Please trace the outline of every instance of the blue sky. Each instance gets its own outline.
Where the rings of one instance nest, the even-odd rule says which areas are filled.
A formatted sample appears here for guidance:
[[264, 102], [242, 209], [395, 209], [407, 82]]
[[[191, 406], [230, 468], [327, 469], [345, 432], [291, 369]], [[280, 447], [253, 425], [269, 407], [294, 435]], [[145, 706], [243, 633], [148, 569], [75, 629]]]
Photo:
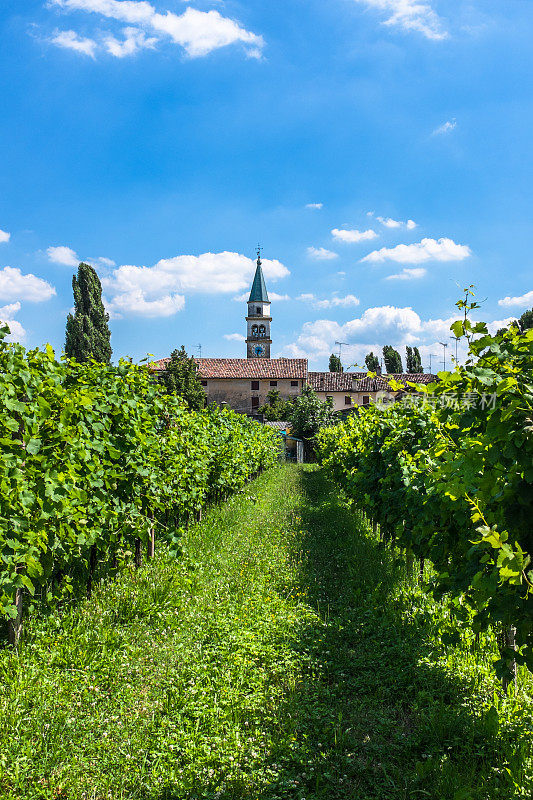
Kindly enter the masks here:
[[462, 286], [473, 283], [483, 307], [480, 317], [497, 324], [533, 305], [532, 233], [533, 7], [525, 0], [470, 2], [437, 0], [287, 0], [283, 3], [157, 0], [4, 0], [0, 14], [0, 122], [0, 316], [28, 347], [50, 342], [60, 353], [64, 340], [65, 317], [72, 303], [71, 278], [78, 259], [90, 261], [100, 274], [111, 319], [113, 356], [163, 356], [182, 344], [192, 353], [199, 342], [204, 356], [244, 357], [245, 303], [240, 299], [252, 283], [256, 242], [261, 241], [273, 315], [273, 355], [309, 357], [312, 368], [325, 368], [336, 339], [347, 343], [342, 357], [347, 367], [384, 344], [420, 346], [425, 364], [439, 362]]

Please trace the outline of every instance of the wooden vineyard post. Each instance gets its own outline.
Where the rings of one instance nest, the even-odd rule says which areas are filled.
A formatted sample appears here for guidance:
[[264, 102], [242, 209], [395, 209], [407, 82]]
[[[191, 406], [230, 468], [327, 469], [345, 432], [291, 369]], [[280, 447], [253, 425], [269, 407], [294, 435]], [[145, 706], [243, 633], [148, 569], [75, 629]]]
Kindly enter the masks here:
[[147, 553], [147, 560], [153, 559], [155, 552], [155, 530], [153, 514], [151, 511], [147, 511], [147, 516], [151, 521], [151, 525], [148, 532]]
[[14, 618], [10, 618], [8, 622], [8, 640], [11, 645], [17, 646], [22, 628], [23, 597], [23, 592], [22, 588], [17, 588], [15, 595], [15, 603], [16, 615]]
[[90, 549], [89, 566], [89, 570], [86, 589], [87, 593], [87, 598], [91, 598], [92, 590], [93, 576], [96, 568], [97, 562], [97, 551], [96, 546], [97, 545], [93, 544]]
[[135, 567], [139, 568], [142, 564], [142, 560], [141, 539], [138, 537], [136, 537], [135, 542], [135, 546], [134, 561]]
[[[513, 625], [504, 626], [501, 637], [503, 647], [500, 649], [510, 649], [515, 652], [516, 648], [515, 637], [516, 629]], [[517, 663], [515, 658], [511, 656], [507, 662], [509, 674], [504, 677], [502, 682], [504, 691], [507, 692], [509, 685], [513, 682], [516, 688], [517, 678]]]

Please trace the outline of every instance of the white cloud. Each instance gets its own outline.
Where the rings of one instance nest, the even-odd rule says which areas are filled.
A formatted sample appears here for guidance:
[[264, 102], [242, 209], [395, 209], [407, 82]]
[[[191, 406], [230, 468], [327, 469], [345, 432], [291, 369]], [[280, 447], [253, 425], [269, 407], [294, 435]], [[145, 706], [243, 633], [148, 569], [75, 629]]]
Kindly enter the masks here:
[[344, 308], [356, 306], [360, 305], [360, 301], [354, 294], [349, 294], [343, 297], [339, 297], [335, 295], [328, 299], [317, 301], [316, 306], [318, 308], [327, 308], [342, 307]]
[[4, 320], [15, 315], [21, 308], [21, 304], [19, 301], [6, 305], [0, 308], [0, 319]]
[[355, 243], [367, 240], [372, 240], [378, 237], [378, 235], [374, 230], [370, 229], [364, 231], [345, 229], [339, 229], [335, 228], [330, 231], [335, 239], [347, 243]]
[[516, 321], [516, 317], [509, 317], [502, 320], [495, 320], [486, 324], [491, 335], [495, 335], [499, 329], [503, 328], [507, 328], [511, 323]]
[[387, 17], [383, 23], [388, 26], [397, 26], [406, 31], [415, 31], [421, 33], [427, 38], [433, 40], [441, 40], [447, 38], [448, 34], [444, 28], [442, 20], [432, 7], [431, 3], [424, 0], [356, 0], [356, 2], [363, 3], [367, 6], [386, 13]]
[[364, 262], [380, 263], [387, 261], [391, 261], [403, 264], [419, 264], [430, 260], [441, 261], [458, 261], [463, 260], [472, 254], [470, 248], [465, 245], [456, 244], [452, 239], [444, 238], [437, 240], [425, 237], [421, 242], [408, 245], [402, 244], [392, 248], [383, 248], [373, 251], [360, 260]]
[[244, 342], [246, 337], [238, 333], [232, 333], [230, 334], [224, 334], [224, 338], [229, 341]]
[[457, 127], [457, 123], [455, 117], [454, 119], [447, 121], [433, 130], [432, 132], [432, 136], [445, 135], [452, 131]]
[[152, 300], [146, 298], [147, 293], [138, 288], [116, 295], [110, 300], [105, 299], [105, 307], [112, 319], [121, 319], [124, 315], [144, 317], [169, 317], [183, 309], [185, 305], [185, 297], [180, 294], [167, 294]]
[[7, 266], [0, 270], [0, 299], [5, 300], [25, 300], [33, 302], [41, 302], [49, 299], [56, 294], [56, 289], [43, 279], [37, 277], [31, 273], [23, 274], [19, 268], [14, 268]]
[[[237, 292], [250, 287], [255, 269], [255, 261], [237, 253], [224, 251], [220, 253], [205, 253], [199, 256], [183, 255], [161, 260], [152, 267], [123, 265], [113, 270], [111, 275], [102, 277], [102, 285], [110, 298], [106, 304], [112, 314], [132, 313], [153, 316], [161, 313], [164, 317], [183, 309], [185, 295], [194, 293], [213, 294], [223, 294]], [[288, 269], [278, 260], [263, 259], [262, 263], [265, 276], [272, 281], [290, 275]], [[270, 293], [271, 300], [287, 300], [289, 296]], [[162, 304], [159, 312], [157, 303]], [[242, 299], [248, 300], [248, 293]]]
[[116, 262], [113, 260], [106, 257], [99, 257], [96, 259], [92, 259], [90, 263], [97, 262], [98, 265], [104, 267], [110, 268], [116, 266]]
[[49, 42], [65, 49], [69, 49], [90, 57], [94, 59], [96, 51], [98, 47], [97, 42], [93, 39], [81, 37], [73, 30], [67, 30], [63, 31], [56, 31]]
[[357, 306], [361, 303], [355, 295], [351, 294], [341, 297], [335, 294], [331, 298], [319, 300], [313, 293], [305, 293], [300, 295], [296, 298], [297, 300], [311, 304], [313, 308], [320, 309], [343, 307], [350, 307]]
[[323, 203], [309, 203], [304, 207], [307, 209], [314, 209], [318, 210], [323, 208]]
[[185, 302], [184, 296], [179, 294], [166, 294], [156, 299], [147, 299], [147, 293], [140, 288], [135, 288], [117, 295], [110, 300], [105, 299], [105, 306], [111, 317], [115, 319], [120, 318], [124, 315], [140, 316], [150, 318], [171, 316], [184, 308]]
[[277, 302], [289, 301], [292, 298], [287, 294], [280, 294], [273, 292], [269, 292], [268, 295], [269, 296], [269, 300]]
[[427, 274], [427, 269], [420, 267], [413, 268], [405, 268], [399, 273], [393, 274], [386, 277], [386, 280], [408, 280], [419, 279], [423, 277]]
[[525, 307], [533, 305], [533, 291], [529, 291], [520, 296], [507, 296], [499, 300], [498, 303], [501, 306], [506, 307], [510, 307], [514, 306], [519, 307]]
[[121, 41], [112, 36], [107, 36], [104, 40], [105, 47], [110, 54], [118, 58], [135, 54], [138, 50], [145, 49], [154, 49], [158, 41], [155, 37], [147, 37], [143, 31], [133, 27], [125, 27], [122, 32], [125, 39]]
[[[411, 307], [382, 306], [367, 309], [361, 316], [342, 324], [334, 320], [323, 319], [305, 323], [295, 341], [285, 348], [284, 354], [295, 357], [306, 357], [316, 364], [324, 361], [335, 348], [335, 340], [349, 343], [343, 349], [343, 362], [345, 366], [357, 364], [364, 369], [364, 358], [371, 350], [381, 358], [383, 345], [390, 344], [399, 350], [405, 365], [405, 345], [418, 346], [422, 355], [424, 366], [428, 365], [430, 352], [433, 359], [433, 368], [442, 369], [443, 349], [439, 342], [449, 342], [446, 365], [451, 366], [451, 355], [455, 353], [455, 347], [451, 339], [450, 326], [458, 316], [452, 315], [445, 319], [433, 319], [423, 320]], [[466, 353], [466, 343], [460, 342], [458, 350], [459, 360], [464, 360]], [[491, 325], [502, 327], [501, 323], [495, 322]]]
[[332, 251], [322, 247], [317, 248], [313, 246], [307, 247], [307, 255], [311, 258], [318, 260], [331, 260], [337, 258], [338, 254]]
[[7, 232], [0, 229], [0, 243], [5, 243], [9, 242], [10, 238], [10, 233]]
[[[49, 0], [50, 4], [71, 11], [82, 11], [96, 13], [104, 17], [149, 30], [158, 37], [167, 36], [176, 44], [180, 45], [190, 57], [204, 56], [217, 49], [238, 42], [243, 43], [252, 57], [259, 57], [264, 44], [263, 38], [243, 28], [235, 20], [222, 16], [216, 9], [205, 12], [189, 7], [180, 15], [169, 11], [160, 14], [147, 0]], [[141, 46], [139, 37], [135, 41], [132, 34], [128, 34], [130, 41], [126, 49], [133, 53]], [[122, 56], [128, 53], [114, 41], [112, 44], [113, 54]], [[142, 46], [147, 46], [148, 39], [142, 39]]]
[[[411, 230], [417, 227], [417, 225], [411, 218], [406, 222], [395, 220], [391, 218], [386, 218], [379, 216], [376, 219], [385, 227], [394, 229], [399, 228], [403, 228]], [[372, 212], [367, 212], [371, 215], [372, 215]]]
[[16, 302], [5, 306], [0, 307], [0, 324], [9, 326], [10, 334], [6, 337], [5, 341], [21, 341], [25, 340], [26, 332], [21, 323], [12, 318], [20, 310], [21, 306], [20, 302]]
[[50, 261], [57, 264], [72, 267], [77, 267], [80, 261], [78, 256], [74, 250], [66, 246], [55, 246], [53, 247], [48, 247], [46, 252]]
[[384, 218], [378, 215], [377, 219], [380, 223], [386, 227], [391, 228], [398, 228], [402, 227], [402, 222], [389, 218]]

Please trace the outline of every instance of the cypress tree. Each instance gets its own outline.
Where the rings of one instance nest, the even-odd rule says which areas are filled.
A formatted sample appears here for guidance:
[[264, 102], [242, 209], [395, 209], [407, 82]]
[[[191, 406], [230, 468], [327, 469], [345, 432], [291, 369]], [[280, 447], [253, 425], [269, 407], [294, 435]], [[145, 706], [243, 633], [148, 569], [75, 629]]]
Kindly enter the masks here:
[[383, 354], [386, 368], [388, 374], [398, 373], [402, 373], [402, 363], [400, 354], [390, 345], [383, 346]]
[[101, 298], [102, 292], [101, 283], [95, 270], [90, 265], [80, 262], [77, 275], [73, 276], [72, 283], [74, 299], [74, 315], [69, 314], [67, 318], [65, 351], [67, 356], [81, 362], [85, 362], [92, 358], [99, 362], [109, 363], [111, 358], [110, 331], [108, 326], [109, 316], [106, 312]]
[[343, 372], [343, 369], [340, 357], [336, 354], [332, 353], [329, 358], [329, 372]]
[[372, 351], [365, 357], [365, 363], [369, 371], [374, 372], [378, 372], [380, 366], [380, 362], [378, 356], [375, 356]]
[[412, 348], [406, 345], [406, 351], [407, 355], [406, 362], [406, 369], [407, 373], [414, 374], [418, 374], [423, 373], [423, 371], [419, 349], [416, 347]]

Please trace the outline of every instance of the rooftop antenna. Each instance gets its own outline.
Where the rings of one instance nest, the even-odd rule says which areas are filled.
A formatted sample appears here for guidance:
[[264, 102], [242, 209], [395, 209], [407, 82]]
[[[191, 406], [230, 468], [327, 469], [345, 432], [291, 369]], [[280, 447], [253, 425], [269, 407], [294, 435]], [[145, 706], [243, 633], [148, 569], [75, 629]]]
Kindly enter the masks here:
[[342, 360], [342, 347], [345, 346], [349, 346], [349, 343], [342, 342], [338, 341], [335, 341], [335, 345], [337, 345], [339, 349], [339, 354], [338, 352], [339, 358], [339, 360], [343, 361]]
[[198, 358], [201, 359], [202, 357], [202, 344], [200, 343], [196, 345], [196, 347], [198, 351]]
[[455, 342], [455, 362], [458, 363], [458, 343], [460, 339], [460, 337], [455, 337], [453, 336], [449, 338], [456, 341]]
[[432, 371], [432, 358], [436, 358], [437, 357], [436, 354], [429, 354], [429, 372], [431, 375]]
[[439, 342], [443, 347], [443, 356], [444, 354], [443, 363], [444, 371], [446, 371], [446, 348], [448, 347], [448, 343]]

